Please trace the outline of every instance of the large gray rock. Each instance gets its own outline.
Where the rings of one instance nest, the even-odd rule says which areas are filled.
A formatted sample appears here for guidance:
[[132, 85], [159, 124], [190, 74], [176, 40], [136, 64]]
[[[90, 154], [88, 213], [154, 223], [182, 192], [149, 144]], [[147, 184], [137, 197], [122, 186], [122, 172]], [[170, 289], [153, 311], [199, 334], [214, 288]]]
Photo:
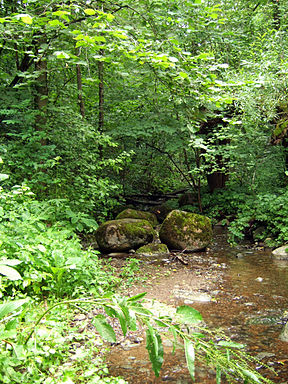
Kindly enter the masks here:
[[121, 219], [108, 221], [100, 225], [95, 234], [96, 240], [98, 244], [101, 251], [106, 253], [113, 252], [119, 252], [128, 251], [131, 249], [136, 249], [142, 246], [151, 242], [154, 238], [155, 232], [151, 224], [146, 220], [134, 219]]
[[169, 247], [169, 249], [192, 251], [198, 251], [207, 247], [212, 242], [212, 227], [210, 219], [204, 216], [188, 212], [177, 210], [173, 210], [166, 218], [161, 226], [159, 236], [161, 241]]
[[129, 208], [127, 209], [126, 209], [117, 215], [116, 219], [120, 219], [129, 218], [146, 220], [150, 222], [153, 227], [155, 227], [158, 225], [158, 221], [156, 216], [155, 214], [150, 212], [137, 210]]
[[273, 256], [275, 259], [282, 260], [288, 260], [288, 254], [287, 249], [288, 251], [288, 245], [284, 245], [284, 246], [278, 248], [272, 251]]

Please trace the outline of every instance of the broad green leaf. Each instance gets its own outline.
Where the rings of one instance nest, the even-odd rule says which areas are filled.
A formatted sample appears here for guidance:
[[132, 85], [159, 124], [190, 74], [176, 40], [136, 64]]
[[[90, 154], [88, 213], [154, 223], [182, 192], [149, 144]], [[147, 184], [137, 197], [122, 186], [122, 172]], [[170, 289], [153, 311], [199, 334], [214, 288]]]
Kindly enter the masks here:
[[107, 315], [113, 318], [117, 317], [118, 319], [119, 315], [118, 312], [113, 308], [109, 306], [104, 306], [104, 309]]
[[6, 315], [14, 311], [29, 301], [29, 299], [23, 299], [19, 300], [16, 300], [5, 303], [0, 305], [0, 319], [4, 318]]
[[138, 301], [143, 298], [143, 297], [147, 295], [147, 292], [143, 292], [143, 293], [138, 294], [129, 298], [127, 301], [127, 302], [131, 302], [131, 301], [133, 302]]
[[130, 330], [135, 331], [137, 330], [137, 321], [136, 314], [133, 310], [129, 309], [129, 326]]
[[185, 72], [179, 72], [179, 76], [182, 78], [184, 78], [184, 79], [189, 77], [189, 75]]
[[62, 23], [58, 20], [51, 20], [47, 23], [52, 26], [56, 26], [63, 25], [63, 23]]
[[240, 343], [234, 343], [236, 342], [222, 340], [222, 341], [219, 342], [218, 345], [221, 346], [228, 348], [234, 348], [241, 349], [245, 347], [245, 345]]
[[184, 344], [185, 354], [187, 365], [190, 375], [194, 381], [195, 377], [195, 352], [193, 342], [190, 340], [185, 338], [184, 340]]
[[59, 17], [66, 15], [70, 15], [70, 12], [66, 11], [63, 11], [59, 10], [54, 12], [53, 11], [53, 15], [57, 16], [61, 16]]
[[5, 174], [0, 174], [0, 181], [3, 181], [9, 178], [9, 175]]
[[100, 35], [101, 36], [94, 36], [93, 38], [94, 42], [106, 42], [106, 41], [105, 37]]
[[150, 360], [152, 364], [152, 368], [157, 378], [159, 375], [163, 362], [163, 346], [161, 338], [157, 331], [149, 324], [146, 330], [146, 348], [148, 351]]
[[[14, 266], [18, 265], [22, 263], [22, 261], [17, 259], [4, 259], [0, 260], [0, 267], [2, 264], [10, 266]], [[0, 244], [1, 246], [1, 242], [0, 240]]]
[[111, 20], [112, 22], [115, 17], [113, 14], [109, 13], [105, 15], [107, 16], [106, 17], [107, 21], [111, 22]]
[[135, 312], [136, 313], [140, 315], [144, 315], [145, 317], [152, 316], [152, 312], [142, 306], [141, 304], [137, 303], [137, 305], [130, 306]]
[[184, 305], [177, 308], [176, 313], [181, 316], [178, 317], [180, 317], [179, 321], [183, 323], [191, 324], [195, 324], [200, 322], [203, 320], [202, 315], [198, 311], [191, 307]]
[[65, 53], [67, 52], [61, 51], [56, 51], [52, 54], [54, 55], [59, 59], [68, 59], [70, 58], [69, 54]]
[[97, 315], [93, 320], [93, 324], [100, 335], [101, 337], [107, 341], [112, 343], [116, 341], [116, 336], [114, 331], [110, 324], [107, 321], [104, 315]]
[[30, 15], [26, 14], [19, 14], [15, 16], [17, 19], [21, 19], [21, 20], [23, 23], [31, 25], [33, 23], [33, 19]]
[[173, 352], [174, 354], [176, 346], [177, 342], [177, 338], [178, 334], [177, 333], [177, 329], [176, 327], [172, 325], [173, 326], [170, 326], [169, 330], [172, 334], [174, 339], [173, 346], [172, 354]]
[[253, 381], [257, 383], [261, 383], [261, 382], [255, 373], [245, 369], [242, 370], [242, 371], [244, 375], [248, 378], [253, 380]]
[[22, 278], [18, 271], [11, 267], [6, 265], [0, 264], [0, 274], [1, 274], [7, 277], [8, 279], [13, 281], [18, 280], [22, 280]]
[[90, 8], [86, 8], [88, 9], [84, 9], [85, 14], [91, 16], [95, 15], [96, 13], [96, 11]]

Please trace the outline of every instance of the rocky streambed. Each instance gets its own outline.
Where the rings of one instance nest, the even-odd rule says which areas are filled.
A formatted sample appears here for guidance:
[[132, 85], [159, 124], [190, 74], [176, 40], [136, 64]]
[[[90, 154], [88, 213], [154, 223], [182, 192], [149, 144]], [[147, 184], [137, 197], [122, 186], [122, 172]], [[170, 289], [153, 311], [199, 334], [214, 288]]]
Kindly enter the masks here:
[[[161, 312], [161, 302], [173, 307], [184, 304], [190, 305], [201, 312], [207, 325], [214, 328], [220, 328], [235, 341], [246, 344], [248, 352], [257, 357], [261, 362], [257, 368], [264, 375], [271, 378], [275, 383], [288, 384], [288, 343], [279, 338], [287, 317], [288, 303], [288, 262], [273, 259], [270, 251], [245, 247], [232, 248], [228, 246], [223, 231], [219, 228], [214, 234], [213, 246], [207, 252], [181, 254], [181, 260], [174, 253], [167, 256], [140, 257], [141, 274], [150, 276], [144, 284], [133, 286], [127, 293], [131, 295], [145, 291], [153, 306], [158, 306]], [[154, 377], [145, 347], [144, 335], [140, 332], [129, 334], [113, 347], [108, 358], [111, 374], [123, 376], [129, 383], [193, 383], [185, 366], [184, 352], [179, 347], [173, 355], [170, 340], [164, 340], [164, 363], [159, 378]], [[196, 383], [211, 384], [216, 382], [214, 372], [199, 364], [196, 373]], [[116, 258], [111, 261], [116, 266], [121, 266], [123, 259]], [[264, 367], [264, 363], [273, 368], [275, 373], [270, 372]]]

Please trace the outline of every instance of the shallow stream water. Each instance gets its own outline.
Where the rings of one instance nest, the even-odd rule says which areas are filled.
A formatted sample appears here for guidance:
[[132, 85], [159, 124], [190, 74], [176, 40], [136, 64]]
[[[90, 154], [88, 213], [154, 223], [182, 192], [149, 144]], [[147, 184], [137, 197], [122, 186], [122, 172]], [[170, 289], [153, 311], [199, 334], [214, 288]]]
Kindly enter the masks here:
[[[171, 257], [151, 258], [141, 259], [141, 273], [155, 271], [155, 276], [147, 281], [146, 286], [141, 286], [131, 290], [130, 294], [147, 291], [147, 297], [153, 298], [175, 306], [187, 304], [200, 311], [207, 325], [214, 328], [220, 328], [236, 342], [244, 343], [248, 352], [275, 370], [276, 374], [268, 372], [265, 368], [258, 367], [261, 373], [276, 383], [288, 384], [288, 342], [280, 341], [279, 336], [286, 320], [288, 308], [288, 261], [277, 261], [272, 258], [271, 250], [256, 250], [246, 246], [233, 248], [228, 245], [222, 229], [215, 229], [213, 245], [209, 251], [184, 256], [187, 266]], [[123, 376], [129, 383], [137, 384], [162, 383], [167, 382], [181, 384], [193, 383], [186, 368], [183, 349], [177, 349], [175, 354], [171, 354], [171, 346], [164, 341], [164, 362], [159, 378], [154, 377], [145, 347], [145, 340], [138, 336], [128, 335], [128, 339], [112, 349], [108, 362], [111, 374]], [[196, 372], [196, 384], [216, 384], [214, 372], [208, 368], [199, 366]]]

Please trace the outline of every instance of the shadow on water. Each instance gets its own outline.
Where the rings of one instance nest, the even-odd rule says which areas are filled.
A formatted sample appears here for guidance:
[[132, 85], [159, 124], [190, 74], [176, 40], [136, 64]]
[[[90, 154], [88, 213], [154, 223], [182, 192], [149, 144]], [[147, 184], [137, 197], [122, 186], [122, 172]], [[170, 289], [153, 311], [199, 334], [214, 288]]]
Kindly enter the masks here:
[[[207, 325], [214, 328], [220, 328], [235, 341], [247, 344], [247, 351], [275, 370], [278, 376], [269, 372], [264, 368], [258, 367], [261, 373], [276, 383], [288, 384], [288, 344], [278, 339], [288, 315], [288, 292], [288, 262], [272, 259], [271, 251], [265, 250], [252, 250], [245, 246], [233, 248], [228, 245], [223, 230], [215, 229], [214, 245], [209, 252], [187, 255], [189, 262], [187, 266], [177, 263], [171, 264], [168, 258], [161, 262], [159, 258], [150, 259], [141, 266], [145, 274], [145, 269], [154, 264], [159, 266], [163, 277], [158, 278], [157, 282], [149, 282], [145, 288], [141, 287], [140, 291], [148, 291], [148, 297], [154, 297], [167, 303], [175, 305], [188, 304], [201, 312]], [[145, 342], [140, 336], [134, 340], [132, 335], [129, 341], [113, 348], [108, 359], [111, 374], [121, 375], [130, 383], [162, 383], [166, 382], [183, 384], [192, 382], [185, 365], [184, 353], [180, 348], [173, 355], [168, 341], [164, 343], [164, 363], [159, 378], [155, 378], [150, 366], [145, 348]], [[199, 366], [196, 372], [196, 383], [211, 384], [216, 382], [214, 373], [207, 368]], [[202, 292], [211, 295], [212, 300], [194, 300], [192, 291]], [[191, 297], [189, 302], [189, 297], [177, 294], [186, 290]], [[171, 274], [167, 277], [167, 271], [170, 267]], [[201, 279], [197, 284], [197, 277]]]

